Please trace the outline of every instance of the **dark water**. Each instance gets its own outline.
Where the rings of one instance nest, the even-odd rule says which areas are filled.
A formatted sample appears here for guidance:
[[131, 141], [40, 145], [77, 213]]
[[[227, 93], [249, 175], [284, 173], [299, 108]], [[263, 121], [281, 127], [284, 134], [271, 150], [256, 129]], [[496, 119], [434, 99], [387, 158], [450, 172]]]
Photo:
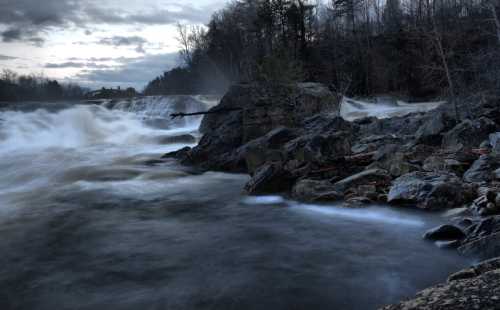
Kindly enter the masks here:
[[0, 128], [0, 245], [0, 309], [371, 309], [412, 295], [418, 290], [446, 279], [447, 275], [469, 263], [452, 252], [437, 249], [434, 245], [421, 240], [421, 233], [440, 222], [439, 215], [410, 212], [374, 206], [368, 209], [352, 210], [335, 207], [298, 204], [279, 197], [245, 197], [241, 192], [247, 176], [216, 173], [197, 174], [170, 161], [151, 166], [148, 160], [182, 145], [157, 145], [154, 138], [188, 132], [195, 134], [196, 123], [182, 128], [156, 129], [145, 126], [129, 112], [107, 111], [90, 107], [78, 107], [55, 112], [2, 112], [0, 118], [10, 120]]

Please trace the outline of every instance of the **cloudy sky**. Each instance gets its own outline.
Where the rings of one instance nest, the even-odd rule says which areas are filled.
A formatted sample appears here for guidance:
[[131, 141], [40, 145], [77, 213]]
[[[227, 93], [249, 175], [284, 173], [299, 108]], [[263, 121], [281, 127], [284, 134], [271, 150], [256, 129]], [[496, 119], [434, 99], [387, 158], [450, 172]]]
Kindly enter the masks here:
[[213, 12], [221, 8], [227, 0], [0, 0], [0, 69], [8, 68], [23, 74], [42, 73], [48, 77], [64, 81], [77, 82], [91, 87], [110, 86], [132, 86], [141, 88], [151, 79], [179, 63], [176, 23], [199, 25], [207, 22]]

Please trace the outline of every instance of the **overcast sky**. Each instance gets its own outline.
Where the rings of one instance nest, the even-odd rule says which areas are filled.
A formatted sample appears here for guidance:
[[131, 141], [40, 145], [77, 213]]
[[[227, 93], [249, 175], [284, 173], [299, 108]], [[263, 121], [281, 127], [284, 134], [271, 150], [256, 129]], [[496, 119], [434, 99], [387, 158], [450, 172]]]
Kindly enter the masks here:
[[213, 12], [221, 8], [229, 0], [0, 0], [0, 69], [8, 68], [20, 73], [42, 73], [48, 77], [60, 80], [77, 82], [91, 87], [108, 86], [131, 86], [142, 88], [147, 82], [166, 70], [179, 63], [177, 36], [175, 25], [178, 22], [197, 25], [206, 23]]

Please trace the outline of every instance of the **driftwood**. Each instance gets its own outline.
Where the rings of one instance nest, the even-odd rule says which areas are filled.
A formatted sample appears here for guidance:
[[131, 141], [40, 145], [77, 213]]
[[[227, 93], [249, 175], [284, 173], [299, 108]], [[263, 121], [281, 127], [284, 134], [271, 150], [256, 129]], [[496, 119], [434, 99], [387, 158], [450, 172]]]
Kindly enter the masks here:
[[170, 115], [172, 119], [179, 117], [195, 116], [213, 114], [224, 113], [238, 111], [243, 110], [243, 108], [220, 108], [222, 109], [217, 109], [209, 111], [205, 111], [190, 113], [174, 113]]

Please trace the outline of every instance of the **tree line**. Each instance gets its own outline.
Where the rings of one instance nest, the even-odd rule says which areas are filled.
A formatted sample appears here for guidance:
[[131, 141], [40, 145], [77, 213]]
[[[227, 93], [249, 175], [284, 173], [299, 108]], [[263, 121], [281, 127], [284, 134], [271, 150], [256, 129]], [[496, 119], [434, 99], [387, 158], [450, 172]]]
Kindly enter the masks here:
[[223, 92], [230, 84], [259, 81], [276, 82], [307, 81], [322, 82], [341, 92], [353, 95], [369, 95], [381, 93], [395, 93], [418, 99], [440, 96], [459, 96], [471, 94], [496, 92], [500, 87], [500, 24], [498, 16], [499, 4], [493, 0], [332, 0], [328, 2], [301, 0], [235, 0], [213, 15], [206, 27], [194, 27], [178, 26], [183, 65], [165, 73], [149, 83], [145, 89], [146, 94], [200, 93]]
[[61, 84], [58, 81], [49, 79], [41, 75], [20, 75], [10, 70], [4, 69], [0, 74], [0, 101], [18, 101], [41, 100], [72, 100], [83, 99], [88, 90], [73, 83]]

